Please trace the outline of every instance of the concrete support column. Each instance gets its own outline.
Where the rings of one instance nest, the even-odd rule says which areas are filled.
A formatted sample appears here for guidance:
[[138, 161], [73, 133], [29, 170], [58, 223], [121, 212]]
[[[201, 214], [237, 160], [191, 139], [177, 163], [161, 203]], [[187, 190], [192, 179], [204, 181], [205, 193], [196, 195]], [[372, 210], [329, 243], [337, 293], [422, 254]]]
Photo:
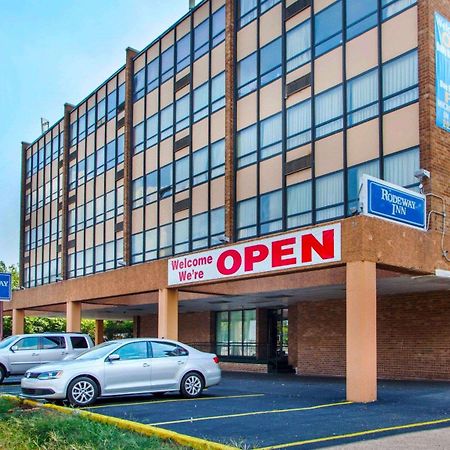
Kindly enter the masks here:
[[16, 309], [12, 309], [12, 333], [13, 335], [24, 334], [24, 330], [25, 310]]
[[158, 310], [158, 337], [177, 340], [178, 338], [178, 290], [171, 288], [159, 289]]
[[136, 338], [141, 337], [140, 334], [140, 326], [141, 320], [140, 316], [134, 316], [133, 319], [133, 337]]
[[225, 55], [225, 96], [226, 100], [225, 111], [225, 235], [229, 238], [231, 243], [235, 241], [234, 230], [234, 224], [235, 220], [234, 216], [235, 190], [235, 177], [234, 156], [236, 120], [235, 77], [236, 54], [235, 1], [226, 1]]
[[377, 344], [376, 321], [376, 264], [372, 262], [347, 262], [346, 287], [346, 372], [347, 400], [357, 402], [370, 402], [377, 400]]
[[104, 342], [104, 321], [102, 320], [96, 320], [95, 323], [95, 346]]
[[69, 134], [71, 120], [70, 119], [70, 115], [75, 106], [65, 102], [64, 107], [64, 117], [63, 122], [64, 126], [63, 155], [62, 162], [63, 160], [63, 170], [61, 182], [62, 184], [62, 197], [61, 201], [62, 207], [62, 219], [61, 228], [62, 232], [61, 241], [61, 267], [58, 267], [59, 273], [64, 280], [67, 279], [68, 265], [68, 204], [69, 204], [68, 200], [69, 184], [68, 180], [69, 174], [69, 164], [70, 142], [70, 132]]
[[70, 301], [66, 303], [66, 321], [67, 319], [66, 330], [68, 332], [81, 332], [81, 302], [76, 302]]
[[133, 90], [134, 68], [134, 61], [137, 51], [127, 47], [126, 52], [125, 85], [125, 113], [124, 136], [124, 213], [123, 246], [123, 261], [125, 265], [129, 265], [131, 261], [131, 204], [132, 154], [133, 113]]

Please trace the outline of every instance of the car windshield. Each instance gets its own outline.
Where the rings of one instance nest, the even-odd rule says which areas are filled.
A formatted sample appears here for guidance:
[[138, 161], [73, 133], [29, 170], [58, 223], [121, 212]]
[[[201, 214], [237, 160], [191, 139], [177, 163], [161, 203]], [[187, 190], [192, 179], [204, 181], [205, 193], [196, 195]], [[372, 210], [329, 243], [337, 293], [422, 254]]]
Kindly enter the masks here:
[[6, 348], [9, 345], [14, 342], [15, 338], [16, 339], [18, 338], [15, 336], [11, 336], [7, 338], [0, 342], [0, 349]]
[[113, 341], [109, 342], [106, 342], [97, 346], [96, 346], [91, 349], [84, 352], [75, 358], [75, 360], [91, 360], [100, 359], [106, 356], [118, 343]]

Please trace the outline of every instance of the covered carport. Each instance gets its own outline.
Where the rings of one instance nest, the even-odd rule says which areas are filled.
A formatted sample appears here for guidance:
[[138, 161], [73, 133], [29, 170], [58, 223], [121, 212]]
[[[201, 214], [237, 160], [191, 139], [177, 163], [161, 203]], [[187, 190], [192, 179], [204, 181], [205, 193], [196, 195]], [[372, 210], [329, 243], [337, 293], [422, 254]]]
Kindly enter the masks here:
[[[345, 370], [348, 401], [369, 402], [377, 399], [377, 297], [422, 292], [438, 292], [445, 296], [450, 288], [445, 265], [441, 260], [438, 240], [426, 233], [375, 219], [359, 216], [341, 221], [341, 257], [339, 261], [254, 275], [246, 275], [210, 281], [181, 284], [176, 287], [169, 286], [167, 260], [161, 260], [120, 268], [112, 271], [15, 292], [9, 309], [13, 316], [14, 333], [22, 331], [25, 311], [66, 314], [68, 331], [79, 331], [81, 316], [99, 319], [141, 317], [145, 315], [157, 315], [157, 332], [159, 337], [178, 339], [180, 323], [184, 313], [239, 308], [283, 305], [290, 307], [300, 302], [333, 301], [345, 302]], [[385, 236], [392, 236], [387, 242]]]

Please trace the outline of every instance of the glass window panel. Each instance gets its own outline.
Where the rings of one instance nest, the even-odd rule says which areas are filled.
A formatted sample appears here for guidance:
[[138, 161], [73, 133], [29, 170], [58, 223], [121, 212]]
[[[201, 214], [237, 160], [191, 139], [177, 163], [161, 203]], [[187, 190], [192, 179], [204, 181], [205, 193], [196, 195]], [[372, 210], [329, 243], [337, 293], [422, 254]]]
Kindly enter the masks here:
[[281, 66], [282, 56], [282, 41], [280, 37], [267, 45], [260, 49], [260, 81], [261, 85], [267, 84], [281, 76], [282, 72]]
[[339, 217], [344, 215], [343, 202], [344, 196], [343, 179], [344, 181], [343, 172], [337, 172], [332, 174], [325, 176], [316, 179], [316, 215], [317, 221], [321, 221]]
[[211, 108], [212, 112], [214, 112], [221, 108], [225, 106], [225, 72], [218, 75], [211, 80]]
[[378, 113], [378, 70], [376, 69], [355, 78], [349, 81], [347, 87], [347, 99], [348, 121], [348, 125], [354, 125], [368, 119], [375, 117]]
[[287, 218], [288, 228], [298, 227], [310, 224], [312, 221], [311, 209], [312, 211], [312, 193], [311, 188], [312, 184], [310, 180], [302, 183], [287, 187], [287, 212], [288, 220]]
[[170, 255], [172, 252], [172, 224], [168, 224], [168, 225], [161, 226], [159, 229], [160, 242], [159, 247], [160, 245], [160, 255], [161, 257]]
[[311, 57], [311, 24], [310, 20], [308, 20], [298, 26], [287, 32], [286, 37], [286, 50], [287, 72], [291, 71], [298, 67], [299, 67], [310, 61]]
[[145, 92], [145, 69], [142, 69], [134, 75], [133, 84], [133, 100], [136, 101], [143, 97], [143, 96]]
[[223, 41], [225, 37], [225, 7], [222, 7], [213, 14], [212, 19], [212, 37], [213, 35], [212, 44], [213, 47], [217, 45]]
[[242, 201], [237, 204], [237, 218], [238, 238], [244, 238], [252, 236], [256, 234], [257, 212], [257, 207], [256, 198], [246, 200]]
[[141, 124], [136, 125], [133, 129], [133, 142], [134, 154], [138, 153], [144, 149], [144, 122], [139, 123]]
[[373, 27], [377, 25], [377, 20], [378, 0], [346, 0], [346, 15], [347, 39], [349, 40]]
[[157, 255], [157, 231], [156, 229], [152, 229], [145, 232], [145, 260], [147, 260], [156, 259]]
[[155, 114], [147, 119], [147, 129], [146, 131], [147, 135], [146, 146], [147, 148], [152, 146], [156, 144], [158, 140], [158, 114]]
[[197, 26], [194, 30], [194, 51], [195, 59], [199, 58], [207, 52], [209, 48], [209, 19], [207, 19]]
[[132, 257], [133, 256], [135, 256], [139, 254], [142, 254], [143, 250], [143, 233], [140, 233], [132, 235], [131, 244]]
[[211, 211], [211, 236], [222, 234], [224, 233], [225, 225], [225, 207], [220, 207], [222, 208], [218, 208]]
[[402, 106], [418, 99], [418, 61], [417, 50], [416, 50], [384, 64], [383, 69], [383, 86], [384, 108], [385, 112]]
[[168, 164], [160, 169], [160, 185], [159, 194], [160, 198], [164, 198], [169, 196], [172, 195], [172, 182], [173, 184], [172, 175], [172, 164]]
[[281, 112], [260, 122], [260, 154], [261, 158], [266, 158], [274, 155], [281, 152], [282, 127], [281, 118], [282, 120]]
[[225, 161], [225, 140], [223, 139], [216, 142], [211, 145], [211, 179], [218, 176], [223, 175], [224, 171]]
[[418, 185], [418, 180], [414, 177], [414, 173], [420, 168], [420, 157], [419, 148], [414, 148], [414, 149], [386, 156], [384, 160], [384, 177], [386, 181], [405, 187], [413, 187]]
[[162, 140], [173, 134], [173, 119], [174, 121], [173, 112], [173, 104], [165, 108], [160, 112], [160, 119], [161, 137], [160, 135], [161, 140]]
[[216, 351], [219, 356], [228, 356], [229, 331], [229, 315], [228, 311], [224, 311], [216, 313], [216, 338], [217, 346]]
[[257, 88], [257, 56], [256, 52], [238, 62], [237, 73], [238, 92], [238, 96], [242, 96], [251, 92]]
[[382, 0], [382, 8], [383, 6], [382, 15], [383, 19], [385, 20], [392, 16], [413, 5], [416, 4], [416, 0]]
[[237, 146], [238, 168], [256, 161], [257, 139], [257, 128], [256, 124], [242, 130], [237, 133]]
[[153, 60], [147, 65], [147, 91], [149, 92], [156, 88], [158, 86], [159, 74], [159, 57], [158, 57]]
[[261, 195], [260, 198], [260, 215], [261, 233], [266, 233], [275, 231], [281, 229], [282, 225], [281, 219], [282, 217], [282, 194], [281, 190]]
[[189, 94], [176, 101], [176, 130], [177, 132], [189, 126], [190, 120], [190, 96]]
[[189, 219], [185, 219], [175, 223], [175, 253], [185, 252], [189, 250]]
[[242, 319], [243, 311], [230, 311], [230, 320], [229, 329], [230, 337], [229, 341], [230, 347], [230, 354], [234, 356], [242, 356], [242, 351], [243, 329]]
[[362, 178], [363, 175], [365, 174], [377, 177], [379, 176], [379, 163], [378, 159], [373, 161], [367, 162], [356, 166], [350, 167], [348, 170], [347, 178], [348, 200], [348, 213], [351, 214], [358, 209], [358, 203]]
[[153, 202], [157, 200], [158, 180], [158, 173], [159, 172], [155, 171], [146, 175], [146, 202], [147, 204]]
[[193, 184], [196, 185], [203, 182], [208, 180], [208, 147], [204, 147], [204, 148], [194, 152], [193, 155]]
[[137, 179], [132, 182], [132, 207], [135, 208], [139, 207], [143, 205], [144, 185], [143, 177]]
[[318, 138], [335, 132], [343, 128], [343, 123], [342, 117], [343, 111], [342, 84], [319, 95], [315, 99], [315, 105], [316, 135]]
[[287, 111], [287, 148], [290, 149], [303, 145], [311, 140], [311, 100], [309, 99], [291, 107]]
[[183, 37], [177, 41], [177, 71], [182, 70], [190, 64], [190, 41], [191, 43], [190, 36], [190, 32]]
[[172, 46], [161, 54], [161, 82], [163, 82], [173, 76], [174, 68], [173, 70], [174, 64], [174, 47]]
[[176, 192], [179, 192], [188, 188], [189, 186], [190, 165], [190, 161], [189, 156], [187, 156], [175, 161], [175, 172]]
[[256, 0], [239, 0], [239, 19], [240, 17], [239, 25], [241, 28], [253, 20], [257, 17], [257, 13], [258, 1]]
[[342, 43], [342, 2], [340, 0], [320, 12], [315, 17], [315, 41], [316, 57], [336, 47]]
[[194, 90], [194, 103], [193, 107], [194, 111], [194, 122], [200, 120], [208, 115], [209, 97], [209, 83], [206, 83]]

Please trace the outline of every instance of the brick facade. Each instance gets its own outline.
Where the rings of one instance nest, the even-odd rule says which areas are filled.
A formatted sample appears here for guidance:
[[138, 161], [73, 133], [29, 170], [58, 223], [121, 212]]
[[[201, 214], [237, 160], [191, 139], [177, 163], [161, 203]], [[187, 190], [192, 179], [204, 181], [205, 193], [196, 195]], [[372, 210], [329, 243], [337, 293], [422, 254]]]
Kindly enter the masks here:
[[[419, 106], [421, 161], [421, 167], [428, 169], [431, 173], [431, 180], [425, 184], [425, 193], [431, 193], [444, 197], [448, 207], [450, 199], [450, 134], [436, 126], [435, 61], [434, 13], [438, 12], [445, 17], [450, 20], [450, 0], [418, 0], [419, 54], [419, 89], [420, 99]], [[431, 224], [433, 229], [442, 231], [442, 217], [433, 214]], [[432, 198], [427, 205], [437, 211], [442, 212], [442, 201], [436, 198]], [[450, 230], [447, 224], [447, 231]]]
[[[187, 313], [179, 315], [179, 334], [178, 339], [182, 342], [188, 343], [206, 344], [205, 348], [214, 341], [214, 313], [210, 312], [200, 312], [198, 313]], [[138, 335], [140, 337], [154, 337], [158, 336], [158, 318], [157, 314], [142, 315], [139, 320]]]
[[[448, 292], [383, 298], [378, 299], [377, 311], [378, 379], [425, 379], [446, 380], [450, 379], [450, 305]], [[303, 302], [296, 305], [297, 311], [296, 330], [290, 322], [290, 332], [297, 334], [297, 349], [290, 343], [290, 353], [295, 353], [298, 359], [297, 370], [299, 375], [345, 376], [345, 300], [340, 300]]]

